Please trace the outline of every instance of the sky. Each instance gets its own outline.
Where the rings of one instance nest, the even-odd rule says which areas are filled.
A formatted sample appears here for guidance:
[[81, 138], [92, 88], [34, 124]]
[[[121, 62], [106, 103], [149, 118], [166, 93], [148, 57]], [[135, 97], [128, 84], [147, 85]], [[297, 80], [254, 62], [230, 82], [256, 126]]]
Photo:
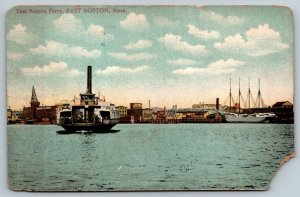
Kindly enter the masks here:
[[232, 97], [237, 98], [239, 79], [241, 86], [241, 92], [246, 98], [249, 78], [251, 90], [255, 100], [258, 90], [258, 81], [260, 77], [260, 87], [265, 105], [272, 105], [278, 101], [293, 101], [293, 23], [291, 11], [287, 7], [269, 6], [122, 6], [21, 6], [12, 8], [8, 13], [6, 20], [7, 58], [7, 91], [8, 101], [7, 105], [13, 109], [19, 109], [30, 105], [31, 90], [34, 85], [39, 101], [44, 105], [52, 105], [63, 100], [71, 100], [76, 96], [86, 91], [86, 75], [87, 65], [93, 65], [93, 93], [105, 96], [106, 100], [118, 105], [129, 106], [129, 102], [141, 102], [145, 108], [149, 105], [147, 100], [151, 100], [151, 106], [165, 106], [169, 108], [173, 105], [180, 107], [190, 107], [196, 103], [215, 103], [215, 98], [219, 98], [222, 105], [229, 94], [229, 81], [232, 80]]

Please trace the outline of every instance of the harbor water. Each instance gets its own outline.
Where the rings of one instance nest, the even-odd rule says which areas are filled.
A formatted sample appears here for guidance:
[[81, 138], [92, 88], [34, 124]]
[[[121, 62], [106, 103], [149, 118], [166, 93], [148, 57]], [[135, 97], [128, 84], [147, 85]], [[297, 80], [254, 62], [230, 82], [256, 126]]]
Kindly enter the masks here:
[[64, 134], [59, 132], [63, 128], [53, 125], [8, 125], [8, 172], [10, 188], [17, 190], [38, 191], [113, 191], [136, 190], [203, 190], [207, 189], [224, 190], [230, 189], [241, 190], [263, 190], [268, 188], [269, 182], [275, 174], [284, 158], [294, 152], [294, 125], [290, 124], [231, 124], [121, 124], [114, 127], [115, 133], [82, 133]]

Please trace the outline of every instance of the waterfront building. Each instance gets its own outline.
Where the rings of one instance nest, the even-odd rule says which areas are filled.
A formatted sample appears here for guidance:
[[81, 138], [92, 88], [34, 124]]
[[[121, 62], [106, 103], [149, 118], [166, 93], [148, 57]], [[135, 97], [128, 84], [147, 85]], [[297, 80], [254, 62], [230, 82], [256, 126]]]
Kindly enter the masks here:
[[133, 110], [138, 109], [142, 109], [142, 103], [130, 103], [130, 109]]
[[142, 107], [142, 103], [130, 103], [130, 109], [127, 110], [127, 116], [130, 117], [130, 121], [133, 122], [137, 123], [138, 122], [142, 122], [143, 111]]
[[176, 118], [177, 120], [181, 120], [186, 117], [186, 113], [180, 112], [176, 112]]
[[143, 121], [149, 121], [153, 119], [153, 110], [148, 108], [144, 109], [142, 111], [142, 117]]
[[167, 119], [166, 118], [166, 108], [162, 109], [164, 110], [160, 110], [155, 112], [156, 118], [156, 119], [161, 120]]
[[119, 117], [122, 118], [127, 117], [127, 107], [123, 106], [117, 106], [115, 107], [119, 114]]
[[278, 108], [287, 109], [293, 109], [293, 104], [288, 101], [280, 101], [282, 102], [277, 102], [271, 107], [278, 109]]
[[294, 117], [293, 104], [291, 102], [287, 101], [282, 101], [280, 102], [276, 102], [272, 107], [272, 112], [276, 114], [277, 118], [277, 122], [288, 123], [294, 123]]
[[10, 109], [10, 106], [7, 110], [7, 123], [12, 124], [16, 123], [20, 123], [23, 117], [22, 116], [22, 111], [20, 110], [14, 110]]
[[12, 111], [9, 107], [7, 110], [7, 121], [13, 120], [12, 119], [12, 115], [13, 117]]
[[34, 85], [32, 89], [32, 94], [30, 103], [30, 107], [25, 107], [24, 105], [22, 113], [25, 123], [30, 124], [55, 124], [56, 122], [57, 112], [59, 107], [58, 105], [52, 106], [40, 106], [40, 102], [38, 100], [35, 90]]
[[140, 122], [142, 121], [143, 111], [142, 109], [128, 109], [127, 113], [130, 118], [131, 116], [131, 122], [136, 122], [134, 123]]
[[186, 111], [185, 113], [185, 117], [182, 117], [181, 122], [187, 122], [185, 123], [192, 122], [206, 122], [208, 114], [209, 114], [209, 112], [205, 110], [206, 111], [194, 111], [190, 110], [192, 111]]
[[14, 115], [12, 110], [9, 108], [7, 110], [7, 123], [12, 123], [16, 120], [16, 116]]
[[37, 108], [36, 109], [35, 114], [35, 118], [39, 123], [50, 124], [56, 124], [57, 115], [59, 107], [60, 106], [41, 106]]
[[[217, 107], [217, 105], [215, 104], [208, 104], [207, 102], [207, 104], [203, 102], [204, 103], [194, 104], [192, 105], [192, 109], [196, 109], [209, 110], [216, 109]], [[221, 107], [222, 109], [222, 105], [218, 104], [220, 109]]]

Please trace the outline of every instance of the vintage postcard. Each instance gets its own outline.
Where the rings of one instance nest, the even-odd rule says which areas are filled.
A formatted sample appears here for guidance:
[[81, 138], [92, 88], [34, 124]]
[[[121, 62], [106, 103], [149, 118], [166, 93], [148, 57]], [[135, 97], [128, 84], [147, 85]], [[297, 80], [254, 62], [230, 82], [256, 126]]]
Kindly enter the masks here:
[[273, 177], [282, 165], [294, 156], [293, 29], [293, 18], [290, 8], [279, 6], [133, 6], [69, 5], [65, 6], [15, 6], [8, 11], [6, 19], [7, 73], [8, 175], [10, 189], [18, 191], [152, 191], [175, 190], [267, 190]]

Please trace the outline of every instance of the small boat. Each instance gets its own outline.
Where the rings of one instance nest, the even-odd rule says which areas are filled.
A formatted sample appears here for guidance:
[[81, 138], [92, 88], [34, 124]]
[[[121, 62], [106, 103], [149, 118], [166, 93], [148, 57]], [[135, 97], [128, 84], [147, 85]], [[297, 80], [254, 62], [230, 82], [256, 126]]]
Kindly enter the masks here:
[[92, 92], [92, 67], [88, 65], [87, 82], [87, 89], [86, 93], [80, 94], [80, 104], [74, 105], [67, 103], [63, 103], [58, 113], [58, 125], [62, 127], [69, 132], [73, 132], [82, 130], [85, 131], [105, 133], [110, 131], [112, 127], [119, 123], [119, 116], [118, 112], [115, 108], [114, 104], [100, 100], [100, 98], [95, 96]]

